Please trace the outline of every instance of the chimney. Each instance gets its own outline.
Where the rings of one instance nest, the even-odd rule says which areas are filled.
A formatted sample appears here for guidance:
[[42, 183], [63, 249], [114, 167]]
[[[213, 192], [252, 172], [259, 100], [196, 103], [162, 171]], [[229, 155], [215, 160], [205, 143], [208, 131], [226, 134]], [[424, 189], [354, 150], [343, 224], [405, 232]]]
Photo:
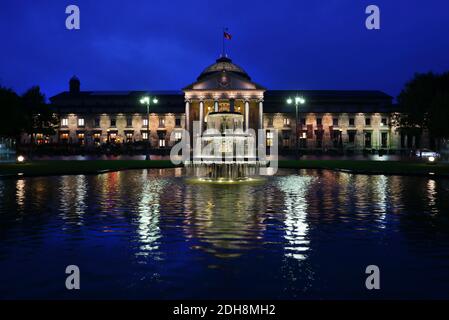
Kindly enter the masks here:
[[70, 93], [79, 93], [80, 91], [80, 80], [75, 76], [73, 76], [70, 80], [69, 85]]

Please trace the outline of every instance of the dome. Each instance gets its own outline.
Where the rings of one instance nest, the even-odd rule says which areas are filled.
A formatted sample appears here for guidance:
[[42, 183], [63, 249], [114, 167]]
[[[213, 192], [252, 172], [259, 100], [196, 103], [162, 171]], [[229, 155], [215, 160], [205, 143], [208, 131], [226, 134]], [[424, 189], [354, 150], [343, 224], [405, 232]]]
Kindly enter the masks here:
[[247, 79], [247, 80], [251, 80], [249, 76], [242, 68], [237, 65], [233, 63], [231, 59], [227, 57], [222, 57], [218, 59], [217, 58], [216, 62], [205, 69], [198, 78], [198, 80], [199, 80], [209, 75], [225, 71], [237, 74]]

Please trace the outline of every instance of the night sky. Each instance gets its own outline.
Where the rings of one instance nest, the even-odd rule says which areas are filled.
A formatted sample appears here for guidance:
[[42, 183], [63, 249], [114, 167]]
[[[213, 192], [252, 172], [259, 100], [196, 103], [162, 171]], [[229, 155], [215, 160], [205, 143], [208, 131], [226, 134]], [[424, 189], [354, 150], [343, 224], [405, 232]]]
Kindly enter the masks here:
[[[82, 90], [178, 90], [194, 81], [201, 71], [216, 60], [221, 51], [223, 25], [228, 27], [233, 39], [227, 43], [230, 57], [247, 71], [254, 80], [269, 89], [359, 89], [382, 90], [396, 97], [405, 82], [416, 72], [436, 71], [440, 72], [449, 70], [449, 0], [375, 0], [365, 1], [353, 0], [287, 1], [283, 0], [233, 1], [117, 0], [75, 0], [71, 1], [53, 0], [2, 0], [0, 6], [0, 85], [11, 87], [20, 93], [33, 85], [40, 85], [47, 97], [68, 89], [68, 79], [73, 75], [80, 77]], [[365, 7], [371, 4], [377, 4], [381, 10], [381, 31], [372, 31], [365, 29]], [[81, 31], [70, 31], [65, 28], [65, 7], [71, 4], [79, 5], [81, 12]]]

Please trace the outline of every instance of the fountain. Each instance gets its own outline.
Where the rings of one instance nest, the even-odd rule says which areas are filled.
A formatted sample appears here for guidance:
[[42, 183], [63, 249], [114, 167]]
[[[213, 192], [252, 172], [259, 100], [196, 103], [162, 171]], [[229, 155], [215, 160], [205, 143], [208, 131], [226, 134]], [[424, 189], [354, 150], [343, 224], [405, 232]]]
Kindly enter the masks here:
[[[226, 55], [222, 55], [216, 62], [205, 69], [197, 79], [197, 81], [183, 89], [186, 103], [186, 130], [189, 134], [189, 144], [193, 142], [192, 158], [184, 162], [189, 176], [193, 177], [192, 181], [202, 181], [222, 183], [230, 183], [254, 181], [258, 180], [264, 166], [264, 142], [265, 137], [263, 130], [263, 99], [265, 88], [252, 81], [249, 75]], [[260, 134], [257, 140], [260, 148], [256, 148], [256, 137]], [[207, 127], [203, 133], [203, 127], [205, 123]], [[255, 129], [259, 130], [257, 135]], [[190, 150], [190, 146], [186, 149]]]
[[199, 181], [226, 183], [257, 181], [260, 180], [259, 175], [260, 162], [258, 160], [256, 154], [256, 140], [254, 131], [243, 131], [244, 116], [239, 112], [212, 112], [208, 114], [207, 129], [202, 135], [198, 135], [195, 139], [193, 154], [193, 160], [187, 164], [188, 175], [195, 177]]

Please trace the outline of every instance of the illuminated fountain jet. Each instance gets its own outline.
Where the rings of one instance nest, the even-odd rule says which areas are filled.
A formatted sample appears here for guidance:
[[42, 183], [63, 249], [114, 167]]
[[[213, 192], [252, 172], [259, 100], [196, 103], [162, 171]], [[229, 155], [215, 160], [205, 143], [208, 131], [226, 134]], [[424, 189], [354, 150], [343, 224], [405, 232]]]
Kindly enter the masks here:
[[193, 154], [191, 159], [185, 163], [189, 174], [201, 181], [227, 182], [246, 181], [258, 175], [259, 167], [262, 163], [260, 150], [264, 150], [265, 135], [262, 130], [263, 126], [263, 98], [265, 89], [252, 81], [248, 74], [240, 67], [235, 64], [227, 57], [221, 57], [212, 65], [206, 68], [194, 83], [184, 89], [186, 105], [185, 109], [186, 119], [186, 128], [190, 134]]

